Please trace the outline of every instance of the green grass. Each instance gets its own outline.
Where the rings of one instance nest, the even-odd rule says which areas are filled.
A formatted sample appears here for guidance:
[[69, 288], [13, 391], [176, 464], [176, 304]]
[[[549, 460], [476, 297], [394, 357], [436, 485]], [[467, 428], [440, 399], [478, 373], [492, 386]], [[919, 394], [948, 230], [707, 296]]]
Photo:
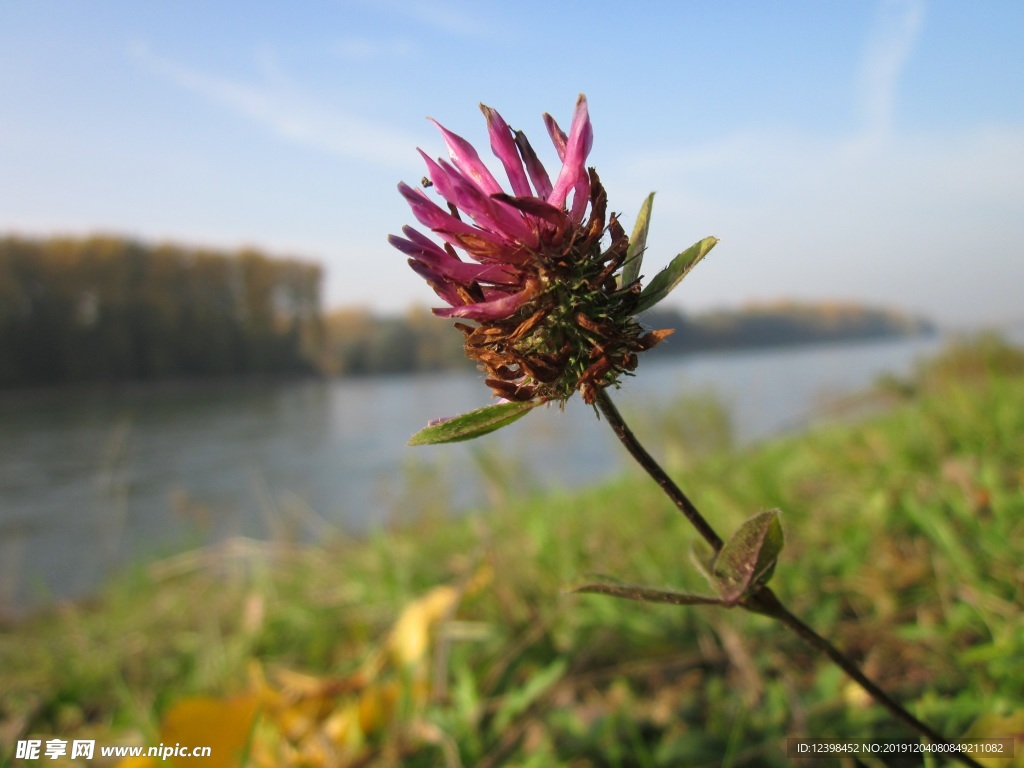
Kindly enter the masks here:
[[[694, 533], [649, 479], [636, 472], [580, 492], [507, 493], [493, 509], [452, 521], [432, 516], [369, 536], [308, 547], [255, 544], [185, 556], [121, 576], [93, 601], [58, 609], [0, 631], [0, 766], [15, 740], [33, 734], [94, 738], [105, 744], [133, 734], [155, 745], [161, 712], [189, 694], [229, 694], [247, 687], [250, 661], [325, 675], [350, 675], [364, 662], [406, 604], [436, 584], [462, 582], [486, 566], [494, 580], [464, 600], [435, 659], [435, 697], [417, 717], [441, 737], [416, 739], [395, 727], [367, 745], [368, 760], [400, 752], [403, 765], [558, 766], [786, 765], [785, 737], [914, 740], [781, 625], [740, 611], [633, 603], [596, 595], [568, 595], [564, 589], [591, 573], [681, 591], [708, 591], [688, 559]], [[920, 718], [950, 737], [961, 736], [984, 714], [1007, 715], [1024, 712], [1024, 355], [991, 339], [953, 347], [907, 382], [889, 383], [876, 394], [892, 403], [884, 413], [854, 424], [836, 424], [743, 451], [725, 450], [722, 419], [707, 418], [712, 437], [686, 436], [715, 450], [701, 458], [677, 450], [672, 473], [721, 535], [726, 535], [757, 510], [779, 507], [788, 539], [772, 585], [792, 610], [848, 653]]]

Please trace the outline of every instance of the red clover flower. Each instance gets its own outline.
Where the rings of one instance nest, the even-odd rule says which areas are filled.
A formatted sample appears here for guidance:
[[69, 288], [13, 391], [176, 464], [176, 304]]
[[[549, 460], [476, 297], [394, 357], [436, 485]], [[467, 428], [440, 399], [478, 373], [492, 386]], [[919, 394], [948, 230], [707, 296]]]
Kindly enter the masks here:
[[[638, 272], [646, 231], [646, 215], [634, 248], [614, 213], [607, 215], [607, 196], [595, 170], [585, 166], [594, 139], [585, 96], [579, 96], [568, 134], [548, 114], [542, 116], [562, 166], [553, 182], [523, 132], [513, 131], [496, 111], [483, 105], [492, 150], [507, 173], [511, 194], [505, 191], [467, 141], [435, 122], [447, 146], [450, 160], [433, 160], [420, 149], [429, 173], [422, 186], [438, 193], [446, 205], [442, 207], [421, 190], [400, 182], [399, 191], [408, 202], [416, 219], [442, 241], [440, 245], [411, 226], [402, 227], [403, 236], [389, 236], [389, 242], [408, 257], [410, 265], [449, 306], [432, 310], [439, 316], [459, 319], [455, 326], [464, 334], [466, 356], [477, 361], [495, 395], [513, 401], [565, 401], [578, 389], [586, 403], [593, 404], [601, 387], [614, 386], [637, 367], [637, 353], [652, 348], [673, 331], [643, 329], [634, 316], [670, 290], [674, 282], [656, 297], [643, 295]], [[650, 197], [642, 213], [649, 214]]]

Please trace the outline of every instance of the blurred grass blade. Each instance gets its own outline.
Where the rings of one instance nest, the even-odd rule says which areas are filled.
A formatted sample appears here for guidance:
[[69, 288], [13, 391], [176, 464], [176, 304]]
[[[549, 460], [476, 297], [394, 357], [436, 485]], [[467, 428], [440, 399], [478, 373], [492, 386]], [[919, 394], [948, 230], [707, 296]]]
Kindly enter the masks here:
[[564, 658], [557, 658], [545, 668], [533, 673], [526, 683], [518, 688], [509, 691], [503, 698], [494, 718], [494, 728], [497, 733], [502, 733], [506, 731], [515, 718], [522, 714], [536, 701], [548, 692], [565, 674], [568, 668], [568, 660]]
[[712, 588], [717, 588], [717, 584], [713, 573], [716, 554], [712, 548], [702, 539], [696, 539], [691, 543], [690, 552], [690, 559], [692, 563], [701, 574], [708, 582]]
[[653, 191], [647, 197], [641, 207], [631, 236], [622, 273], [620, 288], [627, 287], [639, 278], [650, 223], [650, 219], [654, 196]]
[[675, 257], [670, 264], [654, 276], [645, 288], [641, 292], [636, 312], [641, 312], [650, 308], [667, 296], [692, 269], [717, 244], [718, 239], [714, 237], [707, 237], [693, 245]]
[[538, 405], [541, 401], [503, 403], [486, 406], [427, 427], [413, 435], [407, 443], [411, 446], [447, 443], [468, 440], [487, 434], [514, 422]]

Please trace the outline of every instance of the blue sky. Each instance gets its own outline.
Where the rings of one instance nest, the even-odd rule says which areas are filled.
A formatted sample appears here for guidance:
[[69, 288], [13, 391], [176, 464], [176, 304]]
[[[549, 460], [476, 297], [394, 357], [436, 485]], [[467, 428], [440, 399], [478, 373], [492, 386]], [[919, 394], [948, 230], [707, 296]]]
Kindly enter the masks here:
[[476, 104], [483, 101], [548, 150], [540, 114], [548, 110], [567, 127], [577, 92], [587, 93], [596, 132], [591, 158], [628, 230], [646, 192], [657, 191], [645, 271], [649, 274], [690, 243], [713, 233], [722, 242], [668, 301], [694, 311], [778, 298], [849, 300], [905, 307], [953, 326], [1015, 322], [1024, 314], [1024, 2], [886, 1], [874, 2], [523, 2], [352, 0], [308, 2], [111, 0], [101, 3], [7, 0], [0, 4], [0, 231], [32, 235], [106, 233], [221, 247], [248, 245], [320, 261], [326, 266], [325, 301], [391, 311], [438, 302], [385, 238], [413, 219], [395, 189], [398, 181], [418, 182], [424, 172], [417, 145], [436, 157], [445, 151], [428, 114], [486, 150], [486, 131]]

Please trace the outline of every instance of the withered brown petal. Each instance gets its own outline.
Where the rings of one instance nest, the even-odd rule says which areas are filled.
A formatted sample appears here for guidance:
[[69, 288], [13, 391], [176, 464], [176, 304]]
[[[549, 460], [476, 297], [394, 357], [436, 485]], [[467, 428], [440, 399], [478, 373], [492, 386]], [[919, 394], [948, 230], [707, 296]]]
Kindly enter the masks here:
[[533, 399], [535, 395], [535, 388], [528, 386], [517, 386], [511, 383], [492, 379], [486, 379], [485, 383], [492, 388], [495, 393], [508, 400], [519, 402], [524, 402]]
[[645, 351], [654, 347], [674, 332], [674, 329], [662, 329], [648, 332], [637, 341], [638, 346], [637, 351]]

